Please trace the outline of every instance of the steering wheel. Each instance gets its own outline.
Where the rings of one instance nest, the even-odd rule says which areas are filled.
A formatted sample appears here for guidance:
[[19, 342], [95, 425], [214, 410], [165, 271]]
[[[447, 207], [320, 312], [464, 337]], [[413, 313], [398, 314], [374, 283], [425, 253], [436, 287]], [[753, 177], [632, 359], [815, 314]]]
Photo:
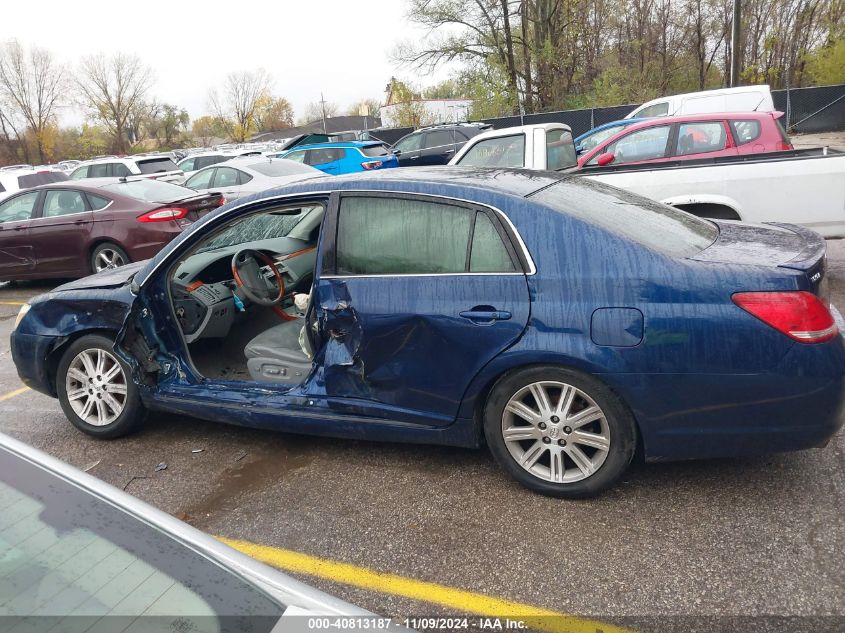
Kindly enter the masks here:
[[[234, 254], [231, 265], [233, 276], [237, 285], [252, 302], [265, 306], [277, 306], [283, 300], [285, 293], [285, 285], [281, 274], [275, 262], [268, 255], [253, 249], [243, 249]], [[262, 266], [268, 266], [273, 274], [276, 288], [274, 288], [273, 280], [267, 278], [262, 272]]]

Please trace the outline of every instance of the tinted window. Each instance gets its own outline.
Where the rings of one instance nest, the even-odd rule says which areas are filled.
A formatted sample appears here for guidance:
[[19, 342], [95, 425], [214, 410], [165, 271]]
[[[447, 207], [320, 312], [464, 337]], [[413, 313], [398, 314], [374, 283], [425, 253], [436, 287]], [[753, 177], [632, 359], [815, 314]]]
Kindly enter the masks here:
[[337, 161], [343, 159], [346, 153], [344, 148], [323, 148], [319, 149], [309, 149], [306, 162], [311, 165], [321, 165]]
[[97, 195], [87, 193], [86, 195], [88, 199], [90, 207], [94, 210], [100, 210], [106, 207], [111, 201], [110, 199]]
[[195, 169], [194, 165], [197, 160], [196, 158], [189, 158], [180, 162], [178, 165], [179, 168], [184, 171], [192, 171]]
[[373, 146], [361, 147], [360, 150], [363, 155], [368, 157], [379, 156], [384, 156], [389, 153], [387, 149], [382, 145], [375, 145]]
[[725, 129], [721, 122], [694, 122], [679, 125], [676, 153], [679, 156], [723, 150], [726, 144], [726, 136]]
[[124, 177], [131, 176], [132, 173], [127, 166], [122, 163], [113, 163], [111, 166], [111, 176], [116, 177]]
[[458, 141], [457, 135], [452, 130], [439, 130], [426, 133], [425, 144], [425, 148], [430, 148], [451, 145]]
[[268, 161], [249, 165], [249, 168], [263, 175], [270, 177], [281, 177], [299, 174], [308, 174], [317, 175], [321, 173], [310, 167], [297, 162], [285, 160]]
[[546, 132], [546, 159], [547, 169], [552, 170], [558, 170], [572, 167], [577, 164], [577, 158], [571, 133], [569, 131], [557, 129], [559, 130], [551, 130]]
[[349, 197], [342, 200], [339, 213], [337, 247], [337, 267], [340, 274], [425, 274], [465, 272], [472, 211], [450, 205], [407, 199]]
[[488, 139], [477, 142], [460, 160], [459, 164], [463, 166], [506, 167], [524, 167], [525, 134], [518, 134], [510, 136]]
[[80, 192], [72, 191], [52, 190], [46, 192], [43, 204], [43, 209], [42, 213], [43, 217], [53, 217], [70, 214], [85, 212], [87, 207], [83, 196]]
[[676, 209], [601, 183], [584, 179], [574, 182], [565, 180], [541, 190], [529, 197], [534, 201], [542, 203], [565, 214], [595, 225], [609, 232], [641, 244], [653, 250], [673, 256], [691, 256], [708, 247], [718, 237], [718, 231], [712, 223]]
[[4, 186], [0, 182], [0, 192], [5, 192], [6, 190]]
[[100, 163], [98, 164], [93, 164], [89, 166], [88, 177], [94, 178], [103, 177], [110, 177], [110, 163]]
[[404, 152], [416, 150], [420, 149], [422, 142], [422, 133], [415, 134], [412, 134], [400, 140], [395, 144], [394, 149]]
[[165, 182], [154, 180], [143, 179], [134, 181], [122, 182], [107, 185], [102, 188], [130, 197], [148, 202], [165, 203], [178, 201], [196, 195], [195, 191], [184, 187]]
[[749, 143], [757, 139], [761, 134], [761, 125], [759, 121], [755, 120], [732, 120], [731, 124], [737, 146]]
[[164, 172], [175, 171], [179, 169], [175, 163], [169, 158], [164, 157], [162, 158], [147, 159], [141, 160], [136, 160], [136, 164], [142, 174], [150, 174]]
[[218, 156], [205, 156], [196, 158], [196, 163], [194, 169], [198, 169], [223, 162], [230, 159], [232, 157], [228, 156], [216, 155]]
[[[670, 132], [670, 125], [664, 125], [635, 131], [623, 137], [605, 148], [604, 152], [613, 153], [615, 158], [613, 164], [619, 164], [665, 157], [667, 143]], [[589, 161], [591, 165], [596, 163], [598, 156]]]
[[86, 178], [90, 166], [82, 166], [71, 172], [70, 179], [74, 180]]
[[493, 223], [486, 213], [477, 212], [471, 248], [470, 272], [513, 272], [515, 269], [509, 253]]
[[68, 482], [0, 449], [0, 549], [3, 553], [3, 612], [8, 614], [44, 612], [61, 616], [31, 623], [34, 629], [93, 630], [241, 631], [270, 632], [286, 607], [230, 570], [196, 552], [163, 531]]
[[36, 200], [38, 196], [38, 192], [30, 192], [7, 200], [0, 205], [0, 223], [5, 222], [26, 220], [31, 217]]
[[195, 174], [186, 181], [185, 186], [194, 189], [205, 189], [210, 188], [211, 179], [216, 169], [211, 168], [201, 171]]
[[636, 112], [635, 116], [639, 118], [643, 118], [667, 116], [669, 112], [669, 102], [661, 102], [663, 103], [654, 104]]
[[24, 189], [50, 183], [66, 181], [69, 178], [64, 174], [60, 172], [55, 172], [47, 171], [18, 177], [18, 182], [19, 188]]
[[240, 172], [239, 171], [229, 167], [221, 167], [216, 170], [216, 174], [214, 178], [214, 187], [229, 187], [241, 184]]

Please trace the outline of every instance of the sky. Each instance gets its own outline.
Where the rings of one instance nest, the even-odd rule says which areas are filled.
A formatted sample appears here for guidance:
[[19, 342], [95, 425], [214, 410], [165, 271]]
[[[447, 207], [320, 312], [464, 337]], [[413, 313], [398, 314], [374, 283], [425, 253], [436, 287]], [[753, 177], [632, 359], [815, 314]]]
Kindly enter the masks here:
[[[426, 87], [449, 76], [446, 68], [433, 75], [419, 76], [412, 69], [398, 67], [389, 56], [399, 41], [419, 41], [427, 32], [406, 22], [406, 0], [181, 0], [145, 3], [96, 0], [43, 0], [33, 5], [26, 2], [4, 2], [0, 41], [16, 39], [26, 47], [34, 45], [52, 51], [59, 62], [73, 68], [84, 55], [120, 52], [136, 54], [153, 69], [156, 79], [149, 93], [159, 101], [184, 107], [193, 119], [208, 113], [208, 90], [221, 84], [229, 72], [264, 68], [274, 77], [273, 94], [289, 99], [298, 118], [307, 104], [324, 98], [339, 105], [343, 114], [348, 106], [362, 98], [384, 99], [384, 89], [392, 75]], [[64, 124], [79, 124], [84, 117], [73, 107], [63, 109], [59, 120]]]

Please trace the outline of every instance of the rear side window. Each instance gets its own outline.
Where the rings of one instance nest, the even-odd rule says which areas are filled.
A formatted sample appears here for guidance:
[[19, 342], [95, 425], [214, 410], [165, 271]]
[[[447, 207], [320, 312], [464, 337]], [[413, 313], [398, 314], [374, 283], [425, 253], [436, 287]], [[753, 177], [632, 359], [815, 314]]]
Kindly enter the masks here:
[[525, 152], [525, 134], [517, 134], [509, 136], [482, 140], [474, 144], [460, 160], [458, 164], [464, 166], [491, 167], [523, 167]]
[[233, 168], [227, 167], [221, 167], [216, 170], [216, 174], [214, 178], [214, 187], [229, 187], [247, 183], [252, 179], [252, 177]]
[[110, 177], [110, 168], [111, 164], [107, 163], [101, 163], [99, 164], [93, 164], [89, 166], [88, 171], [88, 177], [94, 178], [105, 177]]
[[43, 204], [43, 209], [42, 213], [43, 217], [53, 217], [85, 212], [86, 210], [86, 205], [84, 197], [82, 193], [76, 191], [62, 190], [53, 190], [46, 192]]
[[349, 275], [462, 273], [466, 271], [467, 255], [473, 212], [467, 209], [450, 205], [410, 199], [390, 198], [347, 197], [342, 200], [339, 212], [337, 246], [337, 273]]
[[559, 129], [547, 131], [546, 136], [546, 162], [548, 170], [559, 170], [574, 167], [577, 163], [577, 157], [571, 132]]
[[132, 173], [127, 166], [122, 163], [112, 163], [111, 166], [111, 176], [116, 177], [124, 177], [131, 176]]
[[762, 130], [760, 122], [756, 120], [731, 120], [731, 125], [736, 143], [738, 145], [743, 145], [751, 142], [760, 137]]
[[47, 171], [18, 177], [18, 182], [19, 188], [24, 189], [46, 184], [65, 181], [68, 180], [67, 176], [60, 172], [55, 172]]
[[136, 160], [136, 164], [142, 174], [152, 174], [172, 171], [176, 171], [179, 169], [175, 163], [169, 158], [161, 158], [148, 159], [140, 160]]
[[208, 156], [198, 157], [194, 160], [196, 161], [194, 169], [200, 169], [205, 167], [223, 162], [229, 159], [231, 157], [227, 156], [217, 155], [219, 156]]
[[337, 161], [342, 159], [345, 157], [346, 153], [344, 148], [323, 148], [308, 150], [307, 160], [306, 162], [311, 165], [321, 165]]
[[490, 217], [485, 212], [477, 212], [473, 233], [470, 262], [470, 272], [500, 273], [514, 272], [515, 268], [511, 257]]
[[0, 182], [0, 192], [5, 192], [6, 190], [4, 186]]
[[675, 155], [680, 156], [696, 154], [723, 150], [726, 145], [726, 135], [724, 125], [720, 122], [694, 122], [681, 124], [678, 130], [678, 136]]
[[449, 130], [438, 130], [431, 132], [427, 132], [425, 140], [425, 148], [432, 148], [451, 145], [457, 142], [463, 142], [463, 138], [459, 139], [453, 131]]
[[361, 153], [365, 156], [369, 157], [380, 156], [384, 156], [388, 154], [387, 149], [382, 145], [373, 145], [359, 148]]
[[93, 210], [100, 210], [106, 207], [111, 201], [110, 199], [97, 195], [89, 193], [86, 194], [89, 204]]
[[608, 232], [638, 243], [650, 249], [670, 256], [687, 257], [698, 253], [712, 244], [718, 236], [718, 231], [714, 224], [669, 206], [658, 203], [629, 192], [597, 182], [579, 178], [576, 182], [564, 180], [545, 188], [530, 196], [532, 200], [546, 205], [567, 215], [599, 227]]

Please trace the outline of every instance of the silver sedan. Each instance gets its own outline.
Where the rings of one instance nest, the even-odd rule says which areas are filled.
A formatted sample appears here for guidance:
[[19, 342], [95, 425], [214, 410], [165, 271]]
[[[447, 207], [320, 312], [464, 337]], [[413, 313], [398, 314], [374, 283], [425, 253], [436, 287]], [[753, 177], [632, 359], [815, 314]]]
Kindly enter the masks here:
[[296, 181], [324, 175], [321, 171], [310, 166], [285, 159], [274, 159], [262, 157], [248, 157], [229, 160], [224, 163], [209, 166], [199, 170], [185, 182], [185, 186], [202, 193], [217, 192], [221, 193], [227, 202], [249, 195]]

